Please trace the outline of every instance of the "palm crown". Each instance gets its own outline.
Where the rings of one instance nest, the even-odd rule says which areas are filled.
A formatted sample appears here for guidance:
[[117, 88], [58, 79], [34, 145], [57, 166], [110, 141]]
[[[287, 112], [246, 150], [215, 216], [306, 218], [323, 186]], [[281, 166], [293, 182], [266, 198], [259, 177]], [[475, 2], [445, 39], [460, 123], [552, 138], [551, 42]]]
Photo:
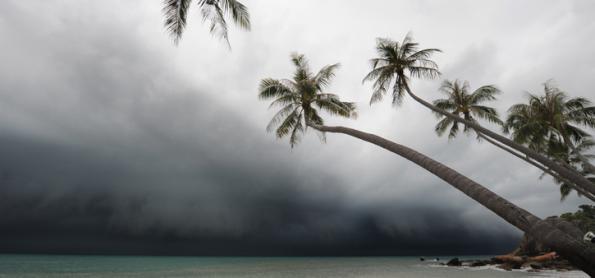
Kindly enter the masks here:
[[437, 64], [429, 58], [436, 52], [442, 52], [438, 49], [418, 49], [418, 43], [413, 42], [409, 33], [401, 42], [396, 42], [389, 39], [379, 38], [377, 41], [376, 50], [379, 57], [370, 60], [372, 69], [365, 77], [362, 81], [374, 81], [373, 85], [374, 91], [370, 101], [370, 104], [380, 101], [389, 89], [394, 78], [392, 96], [393, 104], [401, 104], [405, 91], [409, 89], [409, 77], [424, 78], [434, 78], [440, 75]]
[[[308, 125], [323, 125], [324, 121], [320, 115], [318, 109], [326, 112], [330, 114], [348, 118], [356, 116], [354, 103], [340, 101], [339, 97], [335, 94], [323, 93], [323, 91], [330, 83], [335, 74], [335, 70], [339, 67], [339, 64], [327, 65], [315, 74], [311, 72], [307, 59], [302, 55], [293, 53], [291, 59], [296, 69], [292, 79], [277, 79], [267, 78], [262, 80], [259, 89], [259, 98], [265, 100], [272, 99], [271, 107], [280, 107], [280, 109], [273, 117], [267, 127], [267, 131], [275, 131], [277, 137], [282, 138], [289, 135], [290, 146], [294, 147], [297, 144]], [[321, 139], [324, 139], [324, 134], [321, 134]]]
[[[481, 87], [469, 94], [470, 87], [468, 81], [462, 82], [456, 80], [452, 82], [448, 80], [444, 80], [439, 90], [447, 96], [447, 98], [435, 100], [433, 104], [440, 109], [447, 111], [458, 116], [463, 116], [463, 118], [469, 121], [475, 121], [475, 118], [483, 119], [496, 124], [502, 125], [503, 123], [500, 119], [496, 109], [483, 105], [484, 102], [496, 100], [496, 95], [500, 92], [494, 85], [486, 85]], [[457, 134], [459, 129], [459, 125], [456, 121], [441, 114], [435, 113], [441, 119], [436, 126], [435, 130], [441, 137], [450, 125], [449, 138], [454, 138]], [[465, 133], [469, 131], [469, 127], [465, 125], [464, 129]]]
[[595, 107], [590, 106], [590, 101], [584, 98], [570, 98], [562, 91], [547, 82], [544, 86], [544, 96], [539, 96], [528, 94], [528, 103], [516, 104], [511, 107], [505, 125], [505, 132], [511, 132], [513, 140], [527, 145], [534, 149], [549, 152], [547, 149], [553, 144], [560, 144], [565, 145], [581, 143], [579, 142], [590, 135], [578, 126], [595, 127]]
[[[246, 6], [236, 0], [196, 0], [202, 15], [203, 21], [208, 21], [210, 24], [210, 32], [224, 39], [229, 45], [228, 34], [228, 26], [225, 18], [230, 16], [235, 24], [244, 29], [250, 30], [250, 20], [248, 10]], [[186, 26], [187, 18], [187, 14], [193, 0], [164, 0], [163, 12], [165, 17], [165, 26], [173, 38], [175, 43], [178, 43]]]
[[[569, 152], [568, 147], [560, 141], [550, 141], [547, 147], [548, 155], [554, 159], [563, 162], [566, 166], [581, 172], [588, 180], [595, 182], [595, 175], [591, 173], [586, 169], [582, 168], [580, 171], [580, 166], [584, 165], [582, 160], [579, 155], [584, 157], [587, 159], [591, 159], [595, 158], [595, 155], [590, 154], [589, 151], [595, 144], [593, 140], [589, 138], [583, 138], [575, 147], [576, 152]], [[562, 179], [554, 178], [555, 182], [560, 185], [561, 200], [564, 200], [569, 195], [573, 188], [568, 182]]]

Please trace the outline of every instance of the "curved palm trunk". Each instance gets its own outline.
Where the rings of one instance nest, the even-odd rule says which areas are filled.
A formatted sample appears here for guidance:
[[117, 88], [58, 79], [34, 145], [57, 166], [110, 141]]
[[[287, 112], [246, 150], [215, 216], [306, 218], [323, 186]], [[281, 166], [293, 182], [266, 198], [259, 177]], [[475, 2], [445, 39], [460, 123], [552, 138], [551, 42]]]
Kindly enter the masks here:
[[407, 86], [405, 89], [411, 97], [424, 106], [435, 112], [447, 117], [457, 122], [462, 123], [487, 136], [499, 142], [524, 154], [547, 167], [556, 172], [561, 176], [571, 181], [585, 190], [595, 195], [595, 185], [579, 173], [560, 165], [540, 154], [503, 136], [489, 130], [471, 121], [468, 121], [441, 109], [440, 109], [420, 98], [416, 95], [412, 93], [410, 89]]
[[[591, 276], [595, 276], [595, 247], [571, 236], [567, 233], [521, 208], [509, 202], [483, 186], [452, 169], [414, 150], [376, 135], [341, 126], [323, 126], [312, 124], [307, 125], [322, 132], [342, 133], [376, 145], [400, 156], [420, 166], [445, 181], [521, 230], [530, 234], [540, 241], [544, 243]], [[571, 224], [564, 222], [564, 229], [577, 231]]]
[[594, 202], [595, 202], [595, 195], [592, 194], [579, 187], [567, 179], [561, 176], [540, 164], [526, 157], [521, 155], [513, 150], [497, 142], [481, 133], [477, 132], [478, 136], [483, 139], [490, 143], [511, 154], [521, 159], [534, 166], [553, 177], [564, 182], [570, 186], [582, 195]]

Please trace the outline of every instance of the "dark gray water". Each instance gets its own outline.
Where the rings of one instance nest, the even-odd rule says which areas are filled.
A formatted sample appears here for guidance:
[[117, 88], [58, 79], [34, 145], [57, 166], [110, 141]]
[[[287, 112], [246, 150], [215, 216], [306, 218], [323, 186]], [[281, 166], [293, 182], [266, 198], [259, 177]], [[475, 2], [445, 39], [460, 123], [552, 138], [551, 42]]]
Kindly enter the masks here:
[[288, 278], [295, 277], [400, 277], [589, 277], [581, 272], [560, 272], [532, 273], [525, 271], [508, 272], [491, 268], [453, 268], [440, 266], [432, 262], [420, 262], [418, 258], [406, 257], [327, 257], [321, 258], [315, 257], [175, 257], [115, 256], [67, 256], [45, 255], [0, 255], [0, 277], [175, 277], [284, 277]]

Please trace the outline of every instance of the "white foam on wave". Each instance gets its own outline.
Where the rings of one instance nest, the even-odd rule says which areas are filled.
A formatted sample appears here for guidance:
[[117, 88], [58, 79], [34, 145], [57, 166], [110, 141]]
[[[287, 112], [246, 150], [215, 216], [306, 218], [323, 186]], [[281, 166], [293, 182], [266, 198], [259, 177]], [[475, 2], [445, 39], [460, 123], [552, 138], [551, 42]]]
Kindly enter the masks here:
[[[547, 277], [570, 278], [590, 278], [585, 272], [579, 271], [568, 271], [546, 270], [540, 270], [537, 272], [533, 272], [531, 267], [527, 267], [523, 268], [510, 270], [513, 272], [520, 272], [531, 273], [531, 276]], [[422, 267], [445, 268], [452, 268], [465, 270], [472, 271], [481, 271], [492, 270], [504, 272], [508, 272], [510, 271], [497, 267], [496, 265], [476, 266], [478, 267], [464, 266], [454, 267], [443, 264], [417, 264], [416, 266]]]

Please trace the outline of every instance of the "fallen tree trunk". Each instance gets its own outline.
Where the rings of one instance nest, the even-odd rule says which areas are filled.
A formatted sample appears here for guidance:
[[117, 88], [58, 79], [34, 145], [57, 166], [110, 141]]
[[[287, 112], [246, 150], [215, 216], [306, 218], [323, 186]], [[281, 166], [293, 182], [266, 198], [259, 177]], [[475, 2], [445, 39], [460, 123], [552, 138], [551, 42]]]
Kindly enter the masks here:
[[559, 257], [556, 252], [550, 252], [545, 254], [531, 257], [514, 255], [515, 254], [511, 254], [496, 256], [494, 258], [503, 262], [510, 262], [524, 264], [532, 262], [544, 262], [553, 260], [558, 258]]

